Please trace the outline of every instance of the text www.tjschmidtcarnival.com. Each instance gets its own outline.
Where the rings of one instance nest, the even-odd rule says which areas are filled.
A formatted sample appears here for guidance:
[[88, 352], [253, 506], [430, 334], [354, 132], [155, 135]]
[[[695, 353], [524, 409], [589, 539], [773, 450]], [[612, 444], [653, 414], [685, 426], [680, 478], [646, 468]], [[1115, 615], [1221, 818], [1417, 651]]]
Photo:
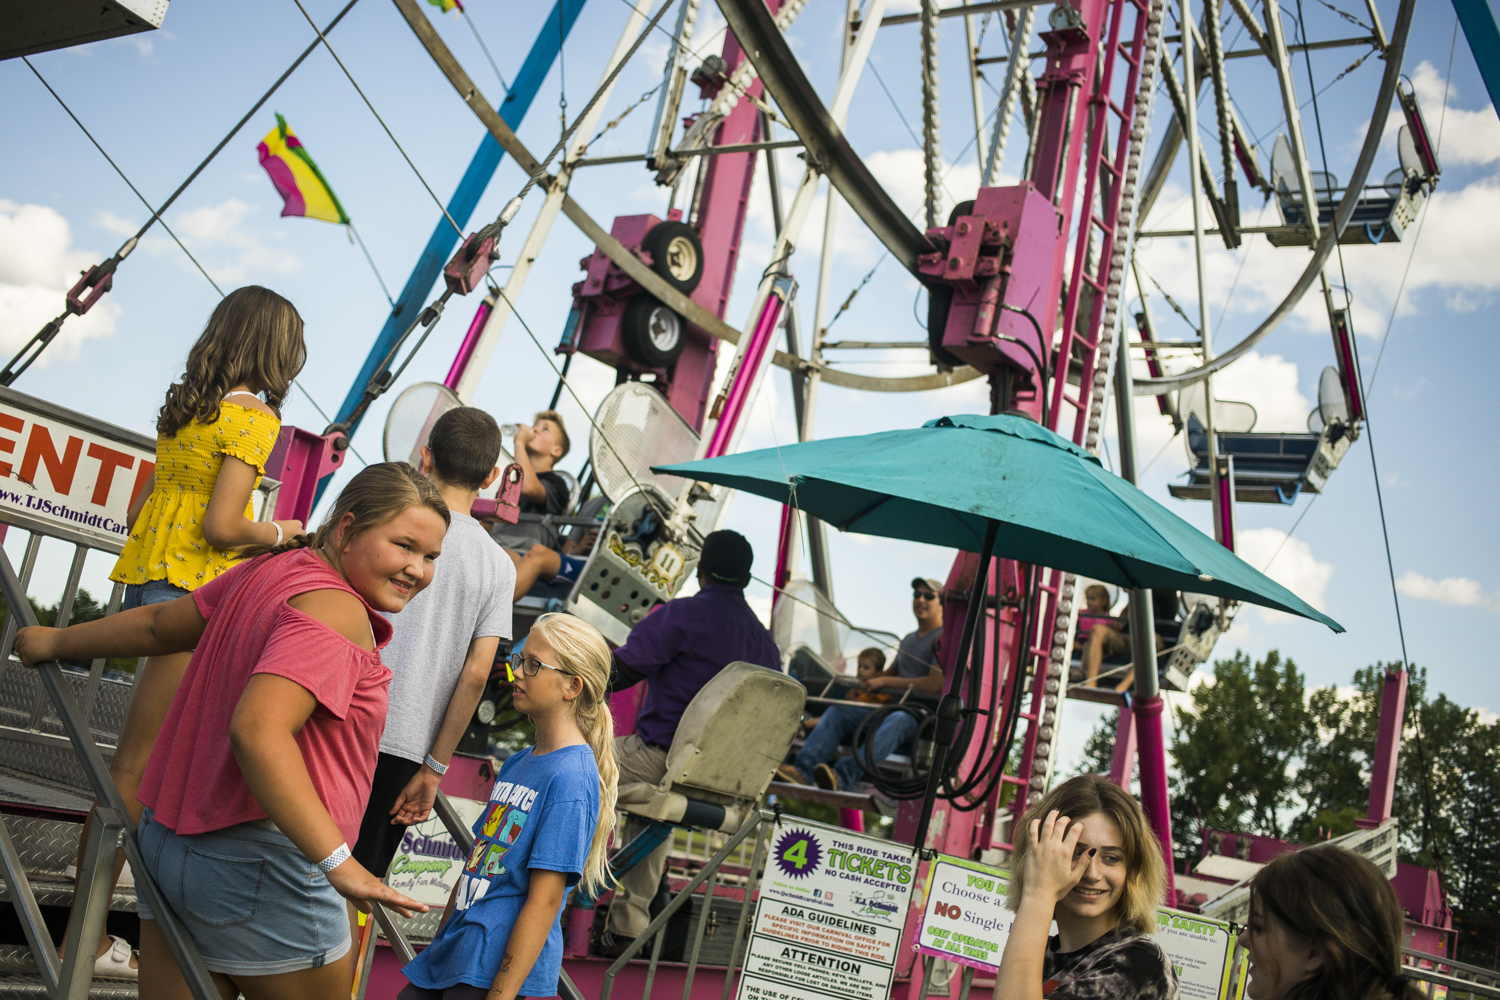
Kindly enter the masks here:
[[0, 490], [0, 502], [10, 503], [27, 509], [119, 535], [128, 534], [128, 525], [115, 521], [107, 516], [74, 509], [64, 504], [56, 503], [39, 497]]

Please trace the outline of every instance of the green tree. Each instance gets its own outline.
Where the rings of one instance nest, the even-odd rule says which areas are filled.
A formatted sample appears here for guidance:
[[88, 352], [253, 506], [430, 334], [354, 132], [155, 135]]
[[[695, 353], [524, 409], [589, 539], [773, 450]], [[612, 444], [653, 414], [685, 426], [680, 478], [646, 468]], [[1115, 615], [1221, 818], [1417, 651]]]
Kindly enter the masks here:
[[[69, 619], [69, 624], [79, 624], [105, 617], [108, 605], [101, 605], [87, 590], [81, 589], [76, 593]], [[61, 600], [49, 607], [41, 605], [33, 598], [27, 598], [39, 625], [51, 627], [56, 622], [61, 606]], [[107, 658], [105, 668], [134, 674], [138, 660], [134, 657]], [[70, 659], [61, 661], [62, 666], [86, 670], [90, 669], [92, 661]], [[0, 620], [9, 614], [8, 603], [0, 595]]]
[[1070, 776], [1080, 774], [1110, 774], [1113, 764], [1114, 749], [1119, 718], [1119, 708], [1102, 717], [1090, 734], [1083, 748], [1083, 759]]
[[1305, 679], [1293, 662], [1274, 650], [1254, 664], [1244, 652], [1215, 663], [1214, 682], [1193, 688], [1193, 709], [1181, 712], [1171, 746], [1178, 773], [1171, 781], [1171, 800], [1176, 858], [1182, 866], [1196, 859], [1203, 829], [1210, 827], [1284, 837], [1287, 831], [1281, 815], [1298, 785], [1296, 764], [1305, 752], [1314, 726], [1305, 699]]

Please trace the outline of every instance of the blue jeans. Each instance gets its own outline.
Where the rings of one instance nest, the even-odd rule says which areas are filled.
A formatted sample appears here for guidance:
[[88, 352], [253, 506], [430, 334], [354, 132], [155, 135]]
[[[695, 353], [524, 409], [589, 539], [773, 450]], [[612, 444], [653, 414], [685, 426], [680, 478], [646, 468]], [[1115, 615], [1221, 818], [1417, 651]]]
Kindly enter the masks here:
[[[827, 709], [805, 741], [793, 764], [806, 781], [812, 783], [812, 772], [816, 765], [832, 760], [840, 744], [851, 744], [860, 725], [875, 708], [836, 705]], [[882, 761], [913, 740], [918, 726], [916, 718], [903, 710], [888, 714], [871, 737], [867, 730], [866, 739], [870, 740], [874, 761]], [[841, 789], [852, 788], [865, 773], [859, 761], [865, 754], [857, 747], [855, 755], [840, 760], [834, 767]]]

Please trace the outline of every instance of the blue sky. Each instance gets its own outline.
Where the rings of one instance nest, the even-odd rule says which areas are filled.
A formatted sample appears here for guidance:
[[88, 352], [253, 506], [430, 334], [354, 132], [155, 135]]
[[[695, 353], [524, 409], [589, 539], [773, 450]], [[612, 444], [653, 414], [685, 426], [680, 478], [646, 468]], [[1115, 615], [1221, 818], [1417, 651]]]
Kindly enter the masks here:
[[[1434, 134], [1442, 127], [1444, 172], [1414, 257], [1411, 241], [1344, 252], [1374, 426], [1352, 449], [1322, 497], [1289, 507], [1240, 505], [1241, 553], [1273, 575], [1349, 627], [1345, 636], [1281, 615], [1246, 608], [1218, 652], [1282, 650], [1318, 684], [1346, 684], [1356, 667], [1401, 655], [1370, 458], [1374, 438], [1410, 657], [1429, 668], [1433, 688], [1476, 708], [1500, 709], [1492, 639], [1500, 610], [1494, 506], [1498, 440], [1485, 386], [1496, 370], [1500, 126], [1448, 4], [1424, 0], [1405, 61]], [[306, 319], [310, 358], [302, 383], [326, 410], [341, 401], [388, 309], [366, 259], [338, 226], [279, 217], [280, 201], [256, 161], [255, 146], [281, 111], [312, 152], [357, 225], [388, 285], [398, 290], [438, 217], [433, 201], [328, 54], [315, 52], [167, 214], [170, 224], [223, 286], [263, 282], [292, 298]], [[32, 57], [35, 64], [148, 198], [162, 200], [312, 38], [295, 4], [175, 0], [160, 31]], [[0, 349], [9, 354], [59, 309], [72, 274], [110, 253], [148, 214], [19, 59], [0, 63], [8, 142], [0, 151]], [[218, 295], [159, 230], [120, 269], [113, 291], [89, 317], [71, 320], [56, 345], [15, 387], [144, 432]], [[363, 0], [329, 39], [429, 183], [446, 200], [483, 134], [389, 3]], [[849, 112], [850, 140], [905, 209], [921, 206], [921, 156], [906, 126], [920, 123], [916, 26], [883, 29], [871, 58], [892, 97], [867, 73]], [[1312, 300], [1217, 382], [1217, 395], [1256, 405], [1262, 430], [1300, 430], [1332, 351], [1322, 312]], [[835, 535], [832, 547], [838, 605], [856, 622], [904, 630], [912, 575], [945, 577], [952, 554], [911, 543]], [[1224, 349], [1254, 328], [1303, 267], [1306, 251], [1249, 238], [1240, 252], [1212, 251], [1209, 290], [1217, 346]], [[573, 116], [585, 105], [629, 12], [625, 0], [590, 0], [519, 133], [538, 154], [557, 140], [560, 88]], [[1314, 53], [1322, 141], [1331, 173], [1347, 178], [1367, 123], [1382, 64], [1373, 56], [1329, 87], [1365, 48]], [[914, 425], [941, 414], [984, 411], [983, 382], [938, 392], [888, 396], [824, 388], [816, 433], [823, 437]], [[546, 405], [555, 384], [545, 359], [513, 319], [499, 345], [474, 402], [511, 421]], [[560, 334], [587, 241], [565, 220], [558, 222], [518, 305], [520, 316], [549, 348]], [[945, 188], [954, 201], [971, 196], [978, 180], [960, 20], [942, 22]], [[835, 338], [921, 340], [916, 282], [886, 261], [833, 329]], [[665, 209], [667, 197], [637, 165], [583, 169], [571, 193], [598, 220]], [[1146, 489], [1186, 519], [1207, 527], [1207, 506], [1168, 499], [1166, 485], [1186, 470], [1186, 452], [1149, 400], [1137, 405]], [[507, 80], [520, 65], [545, 12], [541, 2], [472, 0], [468, 9]], [[1262, 59], [1231, 61], [1229, 83], [1265, 166], [1281, 112], [1273, 77]], [[810, 3], [789, 35], [819, 93], [831, 95], [837, 74], [839, 3]], [[756, 180], [729, 321], [742, 326], [772, 239], [764, 172]], [[878, 245], [845, 208], [835, 243], [829, 301], [839, 304], [881, 257]], [[1189, 240], [1151, 239], [1138, 248], [1145, 270], [1196, 318]], [[776, 369], [754, 407], [745, 449], [794, 440], [787, 374]], [[442, 380], [476, 303], [457, 300], [403, 380]], [[467, 25], [432, 8], [428, 15], [486, 95], [497, 100], [501, 87]], [[612, 119], [658, 82], [667, 40], [655, 36], [623, 73], [605, 116]], [[756, 542], [761, 575], [770, 573], [777, 511], [767, 501], [738, 497], [725, 522]], [[822, 217], [821, 196], [795, 258], [804, 328], [810, 327]], [[604, 156], [643, 150], [655, 100], [638, 108], [589, 150]], [[1146, 226], [1177, 229], [1189, 219], [1185, 172], [1179, 167]], [[849, 356], [851, 371], [893, 375], [925, 370], [919, 353]], [[582, 358], [573, 366], [575, 391], [592, 406], [613, 383], [612, 371]], [[491, 219], [525, 180], [507, 159], [474, 216]], [[1318, 0], [1303, 4], [1311, 38], [1362, 34]], [[374, 407], [354, 443], [366, 460], [379, 460], [382, 419], [393, 393]], [[511, 259], [542, 199], [533, 193], [502, 244], [502, 262]], [[722, 16], [706, 2], [694, 49], [718, 52]], [[286, 406], [286, 421], [320, 431], [324, 421], [297, 393]], [[1183, 340], [1190, 333], [1153, 290], [1152, 307], [1164, 335]], [[35, 591], [60, 587], [66, 554], [49, 549]], [[1081, 742], [1098, 709], [1076, 704], [1064, 743]], [[1025, 128], [1015, 127], [1004, 167], [1007, 183], [1020, 171]], [[1240, 181], [1245, 221], [1261, 217], [1260, 197]], [[801, 176], [794, 150], [779, 153], [786, 187]], [[324, 24], [342, 4], [313, 0], [307, 9]], [[1389, 135], [1371, 177], [1397, 166]], [[563, 409], [580, 441], [587, 421], [569, 399]], [[87, 568], [97, 588], [110, 566], [102, 558]], [[1299, 56], [1295, 76], [1305, 100], [1308, 66]], [[1212, 102], [1205, 99], [1200, 115], [1212, 143]], [[1004, 51], [992, 27], [983, 53]], [[1378, 2], [1388, 29], [1396, 4]], [[1249, 41], [1230, 26], [1229, 49]], [[1362, 21], [1363, 6], [1336, 4]], [[564, 466], [582, 465], [581, 445]], [[1309, 108], [1309, 143], [1319, 139]]]

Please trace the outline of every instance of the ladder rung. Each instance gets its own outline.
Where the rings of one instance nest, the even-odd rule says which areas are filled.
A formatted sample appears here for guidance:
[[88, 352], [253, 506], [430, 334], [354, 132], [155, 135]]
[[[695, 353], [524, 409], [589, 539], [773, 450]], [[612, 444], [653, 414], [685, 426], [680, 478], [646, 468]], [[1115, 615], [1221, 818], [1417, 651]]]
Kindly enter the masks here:
[[1133, 67], [1139, 67], [1139, 62], [1137, 58], [1128, 53], [1124, 43], [1117, 43], [1116, 48], [1118, 56], [1126, 61]]
[[1010, 784], [1020, 786], [1029, 786], [1030, 782], [1026, 779], [1018, 776], [1008, 775], [1002, 775], [1002, 784]]
[[1081, 276], [1082, 280], [1090, 285], [1100, 292], [1105, 292], [1105, 286], [1088, 274], [1086, 273]]
[[1125, 111], [1112, 99], [1107, 101], [1109, 108], [1117, 114], [1123, 122], [1129, 119], [1129, 117]]
[[1034, 723], [1038, 721], [1038, 716], [1033, 713], [1019, 713], [1019, 718], [1026, 720], [1026, 721]]

